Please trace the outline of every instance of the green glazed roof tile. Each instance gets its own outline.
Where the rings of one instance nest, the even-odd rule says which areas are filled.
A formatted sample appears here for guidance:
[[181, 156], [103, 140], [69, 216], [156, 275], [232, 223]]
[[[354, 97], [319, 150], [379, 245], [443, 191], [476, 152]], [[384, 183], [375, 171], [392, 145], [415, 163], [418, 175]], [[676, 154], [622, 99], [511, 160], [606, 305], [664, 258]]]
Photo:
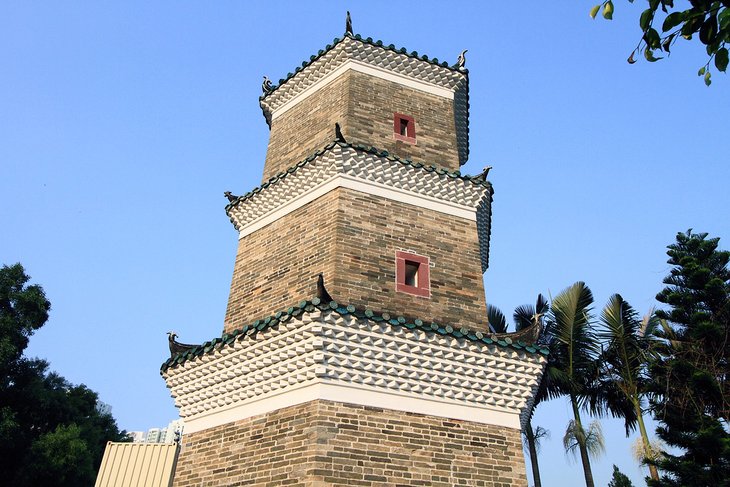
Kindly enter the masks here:
[[334, 301], [323, 303], [316, 297], [311, 300], [301, 301], [296, 305], [259, 320], [216, 338], [165, 361], [161, 367], [161, 374], [169, 368], [183, 363], [200, 355], [209, 353], [218, 347], [231, 346], [236, 341], [276, 326], [281, 322], [288, 321], [291, 317], [301, 314], [303, 310], [310, 312], [317, 310], [336, 313], [345, 316], [351, 313], [361, 319], [365, 319], [375, 322], [384, 322], [410, 330], [420, 329], [427, 333], [435, 333], [456, 338], [465, 338], [470, 341], [488, 344], [495, 344], [504, 348], [511, 348], [515, 350], [523, 350], [531, 354], [538, 353], [545, 355], [549, 354], [549, 349], [518, 341], [514, 343], [509, 337], [502, 336], [499, 340], [494, 340], [481, 332], [472, 330], [462, 327], [456, 330], [450, 325], [443, 326], [436, 323], [425, 324], [421, 319], [410, 320], [403, 316], [392, 317], [388, 312], [377, 313], [369, 309], [361, 310], [352, 305], [340, 306]]
[[428, 172], [432, 172], [436, 171], [438, 174], [445, 175], [452, 178], [470, 182], [490, 189], [493, 194], [492, 184], [479, 176], [462, 175], [459, 170], [451, 172], [443, 168], [438, 167], [432, 164], [427, 165], [421, 162], [415, 162], [408, 158], [401, 158], [395, 155], [389, 154], [387, 151], [357, 143], [349, 143], [338, 141], [333, 141], [303, 160], [274, 176], [264, 183], [241, 196], [238, 196], [233, 202], [229, 202], [224, 208], [228, 211], [240, 202], [245, 201], [265, 189], [290, 175], [295, 173], [297, 169], [302, 168], [324, 153], [331, 150], [337, 145], [341, 147], [347, 147], [377, 156], [385, 157], [392, 161], [418, 169], [422, 169]]

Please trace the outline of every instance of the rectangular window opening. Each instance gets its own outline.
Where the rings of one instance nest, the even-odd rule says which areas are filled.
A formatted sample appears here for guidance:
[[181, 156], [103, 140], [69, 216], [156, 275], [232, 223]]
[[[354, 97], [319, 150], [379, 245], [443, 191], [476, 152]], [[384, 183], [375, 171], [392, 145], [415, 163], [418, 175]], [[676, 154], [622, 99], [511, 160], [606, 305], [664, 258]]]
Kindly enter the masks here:
[[393, 123], [394, 137], [397, 140], [405, 142], [409, 144], [416, 144], [416, 134], [415, 119], [411, 116], [398, 113], [394, 113]]
[[405, 284], [409, 286], [413, 286], [418, 287], [419, 267], [419, 263], [406, 260], [405, 265]]
[[400, 119], [400, 135], [403, 136], [408, 136], [408, 120], [406, 119]]
[[431, 294], [430, 269], [430, 261], [429, 257], [412, 253], [413, 252], [396, 250], [395, 262], [396, 266], [395, 273], [395, 291], [422, 297], [430, 298]]

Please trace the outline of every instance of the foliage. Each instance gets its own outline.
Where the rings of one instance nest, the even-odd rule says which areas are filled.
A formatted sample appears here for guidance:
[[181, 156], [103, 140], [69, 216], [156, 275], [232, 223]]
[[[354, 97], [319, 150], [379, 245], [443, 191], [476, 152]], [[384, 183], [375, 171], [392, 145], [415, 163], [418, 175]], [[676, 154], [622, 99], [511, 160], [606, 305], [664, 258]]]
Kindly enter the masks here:
[[[627, 435], [635, 422], [639, 427], [643, 452], [641, 462], [646, 458], [655, 458], [643, 419], [643, 405], [648, 385], [648, 365], [656, 340], [654, 334], [659, 322], [653, 312], [641, 320], [635, 310], [618, 294], [612, 295], [601, 313], [601, 328], [598, 333], [604, 350], [599, 361], [603, 364], [600, 381], [608, 385], [619, 393], [621, 397], [632, 410], [623, 415], [626, 423]], [[659, 479], [655, 465], [649, 465], [651, 478]]]
[[595, 420], [591, 422], [587, 430], [578, 426], [574, 420], [570, 420], [563, 438], [563, 445], [567, 454], [575, 456], [583, 443], [589, 455], [593, 458], [597, 458], [605, 452], [605, 445], [603, 433], [599, 422]]
[[618, 469], [618, 468], [614, 463], [613, 468], [613, 474], [611, 479], [607, 487], [634, 487], [634, 486], [630, 479]]
[[488, 304], [487, 307], [487, 318], [490, 329], [493, 333], [507, 333], [508, 327], [505, 316], [501, 310], [494, 305]]
[[706, 233], [695, 234], [689, 231], [677, 235], [676, 242], [668, 247], [669, 262], [673, 267], [663, 282], [667, 285], [657, 296], [657, 300], [668, 306], [668, 310], [661, 310], [656, 313], [663, 320], [657, 356], [650, 365], [653, 395], [652, 406], [655, 419], [660, 423], [656, 434], [669, 445], [680, 449], [682, 454], [667, 454], [656, 462], [665, 475], [658, 481], [650, 481], [651, 486], [682, 486], [730, 485], [730, 435], [728, 428], [730, 417], [730, 281], [730, 252], [718, 250], [719, 238], [708, 238]]
[[48, 370], [48, 363], [38, 359], [29, 359], [22, 356], [30, 335], [46, 322], [50, 305], [39, 285], [27, 285], [29, 278], [20, 264], [0, 268], [0, 384], [0, 470], [3, 474], [3, 482], [19, 487], [44, 485], [65, 486], [92, 485], [107, 441], [123, 441], [124, 437], [111, 415], [99, 413], [97, 394], [83, 385], [72, 385], [62, 377]]
[[579, 410], [591, 402], [591, 396], [597, 394], [597, 389], [592, 386], [598, 373], [597, 360], [599, 349], [598, 344], [593, 328], [593, 319], [590, 313], [593, 299], [590, 289], [582, 282], [578, 282], [560, 293], [553, 299], [546, 329], [550, 337], [550, 350], [548, 368], [550, 369], [549, 386], [546, 391], [553, 398], [564, 394], [569, 398], [573, 413], [573, 417], [566, 433], [566, 438], [573, 438], [579, 451], [587, 487], [593, 487], [594, 483], [590, 465], [588, 435], [583, 427]]
[[[676, 8], [673, 0], [647, 0], [648, 6], [640, 15], [639, 24], [642, 34], [638, 44], [629, 57], [627, 62], [634, 64], [636, 55], [643, 55], [647, 61], [654, 62], [663, 58], [660, 54], [664, 53], [668, 55], [678, 39], [690, 40], [696, 35], [705, 47], [708, 55], [707, 62], [698, 70], [698, 75], [702, 76], [708, 87], [711, 83], [710, 63], [714, 60], [714, 64], [718, 71], [725, 72], [728, 65], [728, 50], [726, 45], [730, 40], [730, 0], [689, 0], [689, 8]], [[614, 9], [613, 0], [606, 0], [591, 9], [590, 14], [593, 19], [600, 11], [605, 19], [612, 20]]]
[[29, 279], [20, 263], [12, 266], [3, 266], [0, 272], [0, 382], [0, 387], [6, 386], [9, 378], [9, 367], [21, 357], [23, 350], [28, 346], [28, 338], [47, 321], [50, 305], [41, 287], [37, 285], [26, 285]]

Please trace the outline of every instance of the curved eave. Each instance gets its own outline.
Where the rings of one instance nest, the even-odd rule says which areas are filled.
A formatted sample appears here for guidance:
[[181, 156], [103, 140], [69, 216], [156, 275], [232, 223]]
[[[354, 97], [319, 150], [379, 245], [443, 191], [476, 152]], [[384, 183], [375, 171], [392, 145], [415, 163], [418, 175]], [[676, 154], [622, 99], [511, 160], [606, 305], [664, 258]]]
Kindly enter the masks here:
[[479, 176], [462, 175], [460, 171], [450, 171], [438, 166], [414, 161], [408, 158], [401, 158], [384, 150], [361, 144], [352, 144], [340, 141], [333, 141], [293, 166], [273, 176], [267, 181], [229, 203], [225, 206], [226, 214], [230, 216], [229, 211], [240, 203], [244, 202], [252, 197], [293, 174], [333, 148], [337, 145], [344, 148], [350, 148], [362, 152], [385, 158], [428, 173], [434, 173], [452, 178], [470, 182], [488, 189], [490, 194], [490, 203], [493, 190], [492, 183]]
[[418, 332], [434, 333], [486, 344], [494, 344], [501, 347], [525, 351], [526, 353], [548, 355], [548, 349], [520, 340], [512, 340], [509, 336], [501, 335], [487, 334], [465, 328], [456, 328], [450, 325], [428, 322], [399, 315], [392, 315], [386, 312], [378, 312], [368, 309], [361, 309], [351, 305], [340, 304], [335, 301], [325, 303], [316, 297], [310, 300], [304, 300], [286, 309], [213, 339], [189, 351], [166, 360], [161, 367], [161, 374], [170, 368], [174, 368], [189, 360], [212, 353], [216, 349], [232, 345], [235, 341], [267, 330], [302, 314], [317, 311], [337, 313], [342, 316], [353, 315], [361, 319], [369, 320], [375, 323], [386, 322], [393, 326], [401, 327]]

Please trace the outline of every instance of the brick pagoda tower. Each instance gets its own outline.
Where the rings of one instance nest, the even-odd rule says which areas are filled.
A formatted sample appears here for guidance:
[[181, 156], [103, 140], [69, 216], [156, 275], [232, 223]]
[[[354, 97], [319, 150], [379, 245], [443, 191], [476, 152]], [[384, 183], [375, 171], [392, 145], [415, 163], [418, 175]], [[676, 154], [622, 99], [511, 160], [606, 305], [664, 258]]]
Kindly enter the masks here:
[[253, 485], [341, 486], [348, 485], [527, 485], [520, 437], [547, 354], [523, 336], [492, 335], [488, 330], [482, 275], [488, 264], [492, 188], [485, 175], [464, 177], [458, 170], [468, 157], [468, 74], [462, 59], [454, 66], [347, 32], [273, 87], [265, 83], [260, 103], [271, 131], [262, 184], [241, 197], [232, 197], [225, 210], [240, 235], [223, 335], [164, 362], [161, 372], [187, 426], [174, 482], [174, 486]]

